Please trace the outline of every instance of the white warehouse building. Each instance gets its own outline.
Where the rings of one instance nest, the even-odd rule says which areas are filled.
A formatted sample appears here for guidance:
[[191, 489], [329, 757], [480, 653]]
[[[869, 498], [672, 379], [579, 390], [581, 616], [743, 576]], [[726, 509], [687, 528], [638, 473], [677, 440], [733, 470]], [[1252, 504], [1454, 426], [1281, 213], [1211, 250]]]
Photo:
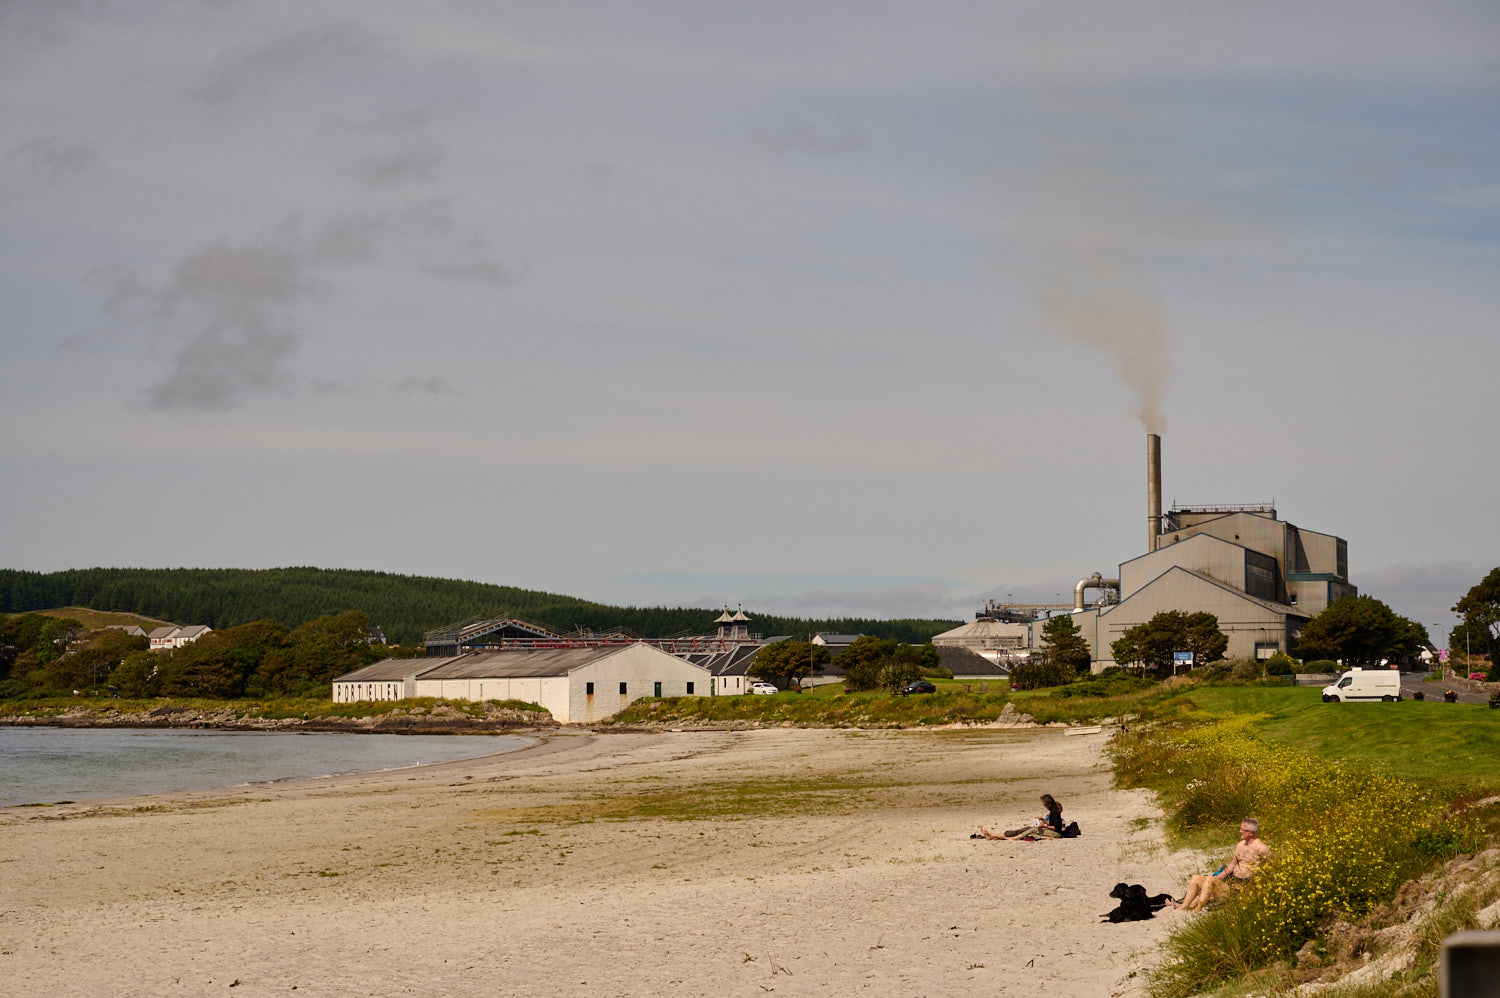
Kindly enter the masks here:
[[635, 699], [710, 694], [712, 676], [709, 670], [642, 642], [573, 648], [478, 650], [445, 659], [388, 659], [333, 680], [333, 700], [340, 702], [428, 697], [461, 700], [517, 700], [540, 704], [560, 723], [588, 723], [615, 715]]

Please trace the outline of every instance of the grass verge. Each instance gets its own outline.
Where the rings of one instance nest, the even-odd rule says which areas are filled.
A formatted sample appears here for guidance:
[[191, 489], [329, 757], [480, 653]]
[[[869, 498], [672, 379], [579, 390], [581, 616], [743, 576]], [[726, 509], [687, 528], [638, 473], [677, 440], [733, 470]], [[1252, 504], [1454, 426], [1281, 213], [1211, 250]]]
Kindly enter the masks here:
[[[1168, 830], [1179, 844], [1222, 847], [1228, 855], [1240, 817], [1257, 816], [1275, 856], [1249, 885], [1225, 903], [1188, 921], [1168, 944], [1169, 958], [1151, 981], [1157, 998], [1196, 995], [1249, 979], [1263, 992], [1291, 986], [1314, 950], [1339, 948], [1325, 937], [1376, 917], [1407, 884], [1454, 857], [1476, 851], [1495, 839], [1498, 827], [1488, 808], [1472, 809], [1468, 804], [1500, 788], [1500, 774], [1493, 766], [1492, 740], [1500, 736], [1500, 719], [1479, 708], [1460, 710], [1448, 704], [1323, 704], [1314, 689], [1247, 686], [1193, 688], [1143, 705], [1146, 723], [1116, 737], [1112, 746], [1121, 783], [1156, 789], [1170, 816]], [[1421, 977], [1445, 931], [1417, 946], [1423, 955], [1402, 972]]]

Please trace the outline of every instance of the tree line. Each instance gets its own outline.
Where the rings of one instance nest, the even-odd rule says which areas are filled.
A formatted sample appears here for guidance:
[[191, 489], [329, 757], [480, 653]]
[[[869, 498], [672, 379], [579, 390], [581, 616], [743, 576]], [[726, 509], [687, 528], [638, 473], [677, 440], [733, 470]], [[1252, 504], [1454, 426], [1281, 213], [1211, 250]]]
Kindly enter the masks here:
[[[293, 629], [316, 618], [360, 610], [395, 644], [419, 644], [426, 632], [472, 617], [522, 618], [566, 634], [581, 629], [604, 631], [621, 627], [642, 637], [713, 633], [718, 610], [658, 607], [619, 607], [552, 593], [476, 582], [361, 570], [290, 567], [271, 569], [186, 569], [93, 568], [42, 573], [0, 568], [0, 614], [17, 614], [69, 606], [133, 613], [182, 624], [206, 624], [217, 630], [268, 619]], [[960, 623], [954, 620], [922, 619], [883, 620], [859, 618], [811, 619], [759, 614], [751, 610], [752, 626], [758, 633], [808, 638], [817, 633], [858, 633], [919, 643]]]
[[843, 671], [845, 688], [855, 692], [882, 689], [894, 689], [937, 670], [941, 664], [936, 648], [930, 643], [917, 645], [891, 638], [863, 635], [834, 655], [827, 646], [796, 639], [788, 639], [765, 646], [756, 656], [748, 671], [751, 676], [765, 680], [784, 689], [800, 685], [803, 680], [822, 672], [829, 663]]
[[214, 631], [178, 649], [150, 651], [145, 636], [127, 634], [122, 628], [86, 629], [75, 620], [32, 613], [0, 617], [0, 699], [55, 695], [75, 690], [103, 688], [130, 698], [157, 696], [220, 699], [247, 697], [328, 696], [331, 679], [403, 650], [393, 646], [370, 645], [367, 636], [368, 619], [361, 610], [312, 619], [294, 628], [267, 619]]

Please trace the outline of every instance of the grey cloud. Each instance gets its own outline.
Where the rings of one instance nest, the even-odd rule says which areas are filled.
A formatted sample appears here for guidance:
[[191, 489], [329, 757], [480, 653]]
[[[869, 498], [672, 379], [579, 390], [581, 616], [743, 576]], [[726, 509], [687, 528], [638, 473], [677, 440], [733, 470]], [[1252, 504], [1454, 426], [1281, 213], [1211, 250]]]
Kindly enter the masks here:
[[516, 283], [525, 273], [526, 267], [510, 267], [483, 256], [430, 265], [426, 271], [434, 276], [457, 281], [487, 284], [499, 287], [507, 287]]
[[433, 179], [443, 158], [437, 150], [429, 148], [409, 150], [382, 157], [377, 157], [354, 162], [344, 172], [366, 186], [377, 189], [390, 188], [413, 182], [425, 182]]
[[479, 231], [461, 232], [446, 203], [440, 199], [427, 202], [403, 214], [401, 224], [403, 234], [408, 238], [411, 254], [428, 274], [446, 279], [487, 284], [498, 287], [507, 287], [519, 280], [526, 273], [527, 265], [505, 263], [496, 259], [487, 238]]
[[396, 381], [392, 386], [393, 391], [405, 394], [423, 394], [437, 396], [452, 394], [454, 390], [452, 385], [447, 379], [438, 377], [422, 378], [410, 376]]
[[232, 408], [246, 396], [286, 388], [290, 380], [282, 367], [298, 346], [298, 337], [289, 331], [267, 327], [254, 318], [224, 327], [209, 327], [194, 334], [177, 353], [173, 368], [164, 379], [146, 391], [147, 406], [156, 409], [220, 410]]
[[595, 161], [588, 164], [585, 169], [588, 183], [590, 187], [596, 190], [605, 188], [619, 173], [618, 167], [608, 162], [602, 161]]
[[322, 225], [311, 239], [308, 256], [312, 262], [346, 265], [368, 262], [376, 257], [381, 239], [388, 232], [388, 225], [383, 219], [368, 215], [350, 215], [336, 218]]
[[799, 119], [779, 129], [773, 130], [762, 129], [756, 131], [756, 141], [765, 150], [774, 153], [798, 152], [820, 155], [839, 155], [862, 151], [868, 146], [868, 139], [862, 131], [855, 127], [847, 125], [835, 128], [821, 129], [805, 121]]
[[747, 596], [745, 605], [757, 607], [762, 612], [791, 616], [820, 618], [837, 617], [900, 618], [904, 617], [945, 618], [963, 614], [960, 603], [966, 605], [970, 601], [965, 597], [956, 598], [940, 583], [932, 582], [895, 587], [860, 590], [831, 590], [817, 589], [791, 594], [765, 594]]
[[1402, 563], [1375, 570], [1352, 573], [1352, 580], [1359, 588], [1361, 593], [1382, 600], [1396, 612], [1428, 627], [1436, 622], [1442, 625], [1441, 638], [1456, 621], [1450, 608], [1481, 580], [1489, 568], [1464, 562], [1442, 562], [1438, 563]]
[[437, 117], [437, 110], [430, 106], [385, 109], [368, 119], [362, 126], [364, 130], [392, 135], [401, 138], [423, 133], [434, 123]]
[[391, 382], [356, 380], [314, 379], [308, 384], [313, 393], [322, 396], [342, 396], [360, 393], [391, 393], [401, 395], [417, 395], [440, 396], [456, 394], [454, 387], [446, 378], [407, 376]]
[[89, 171], [98, 167], [101, 161], [101, 156], [97, 149], [85, 143], [64, 141], [47, 138], [33, 140], [11, 148], [5, 155], [5, 161], [16, 164], [28, 177], [44, 180], [54, 180]]
[[243, 93], [292, 76], [318, 71], [343, 62], [363, 61], [383, 54], [385, 43], [360, 25], [348, 23], [334, 23], [306, 31], [287, 33], [271, 39], [221, 53], [210, 66], [203, 81], [191, 94], [196, 99], [210, 105], [221, 104]]
[[[342, 216], [311, 226], [294, 217], [259, 237], [238, 243], [217, 240], [180, 259], [163, 281], [154, 284], [127, 268], [100, 269], [89, 276], [106, 284], [105, 307], [118, 317], [147, 323], [166, 344], [171, 365], [158, 383], [146, 389], [145, 400], [151, 409], [231, 409], [254, 395], [287, 391], [296, 386], [287, 366], [302, 339], [295, 326], [296, 309], [308, 298], [327, 291], [322, 276], [329, 268], [351, 266], [374, 260], [383, 249], [395, 246], [429, 274], [503, 286], [514, 282], [520, 271], [490, 260], [488, 243], [478, 233], [456, 238], [453, 221], [439, 205], [424, 205], [415, 211], [386, 218], [367, 215]], [[390, 387], [400, 393], [444, 394], [451, 390], [445, 380], [406, 377]], [[355, 390], [342, 382], [324, 379], [310, 383], [313, 390], [323, 395]]]
[[159, 382], [145, 390], [145, 400], [151, 409], [231, 409], [249, 396], [288, 389], [292, 381], [285, 367], [301, 339], [290, 323], [296, 305], [321, 289], [316, 273], [319, 267], [360, 261], [371, 253], [373, 223], [355, 218], [328, 223], [309, 235], [295, 219], [262, 237], [238, 244], [221, 241], [207, 245], [179, 261], [165, 280], [154, 287], [129, 270], [117, 270], [107, 304], [119, 314], [133, 314], [152, 323], [169, 344], [171, 366]]

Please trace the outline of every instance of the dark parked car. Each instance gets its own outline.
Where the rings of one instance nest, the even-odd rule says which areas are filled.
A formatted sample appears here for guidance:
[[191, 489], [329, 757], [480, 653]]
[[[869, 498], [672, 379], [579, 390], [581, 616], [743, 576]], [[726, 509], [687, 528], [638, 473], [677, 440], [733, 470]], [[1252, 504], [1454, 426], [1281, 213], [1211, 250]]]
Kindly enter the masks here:
[[919, 680], [907, 684], [900, 689], [900, 695], [923, 694], [931, 694], [937, 692], [934, 684], [926, 680]]

